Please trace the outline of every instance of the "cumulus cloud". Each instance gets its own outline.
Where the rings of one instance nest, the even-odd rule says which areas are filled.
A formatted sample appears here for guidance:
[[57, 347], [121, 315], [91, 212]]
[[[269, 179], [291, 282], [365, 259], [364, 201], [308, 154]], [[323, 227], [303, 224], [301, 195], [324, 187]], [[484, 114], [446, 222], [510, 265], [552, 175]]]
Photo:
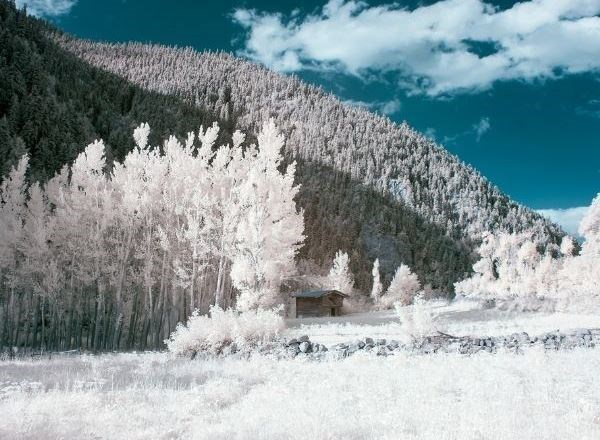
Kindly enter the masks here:
[[78, 0], [16, 0], [16, 5], [19, 9], [26, 5], [28, 13], [34, 16], [45, 17], [58, 16], [68, 14], [77, 1]]
[[579, 236], [578, 232], [581, 221], [588, 211], [590, 207], [579, 207], [564, 209], [543, 209], [536, 211], [562, 227], [566, 232], [575, 237]]
[[401, 107], [401, 101], [396, 98], [386, 101], [374, 101], [370, 102], [355, 100], [347, 100], [343, 102], [346, 104], [366, 108], [370, 110], [378, 112], [385, 115], [391, 115], [400, 111]]
[[305, 69], [332, 70], [359, 76], [366, 76], [375, 73], [397, 73], [399, 82], [412, 93], [425, 93], [432, 96], [484, 90], [501, 80], [530, 80], [600, 70], [600, 0], [532, 0], [520, 2], [507, 9], [501, 9], [481, 0], [441, 0], [433, 4], [410, 9], [397, 4], [370, 6], [359, 0], [330, 0], [317, 12], [303, 16], [297, 10], [289, 16], [248, 9], [236, 9], [232, 19], [246, 30], [242, 54], [277, 70], [290, 72]]

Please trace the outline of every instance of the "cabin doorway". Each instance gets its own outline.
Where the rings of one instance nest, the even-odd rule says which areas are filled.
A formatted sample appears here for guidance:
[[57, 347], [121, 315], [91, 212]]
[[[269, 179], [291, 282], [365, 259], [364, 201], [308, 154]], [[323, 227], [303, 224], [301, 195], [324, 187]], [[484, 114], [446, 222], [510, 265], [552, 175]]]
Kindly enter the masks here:
[[336, 312], [335, 308], [331, 308], [330, 312], [330, 316], [336, 316]]

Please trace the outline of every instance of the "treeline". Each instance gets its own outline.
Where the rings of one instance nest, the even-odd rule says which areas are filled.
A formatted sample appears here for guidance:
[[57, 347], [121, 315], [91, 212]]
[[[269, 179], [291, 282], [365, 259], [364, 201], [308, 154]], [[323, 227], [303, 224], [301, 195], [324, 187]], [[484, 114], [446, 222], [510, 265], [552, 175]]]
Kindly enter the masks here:
[[304, 239], [302, 213], [297, 210], [294, 199], [298, 190], [294, 183], [295, 168], [293, 164], [280, 173], [282, 139], [272, 122], [260, 132], [258, 149], [253, 145], [242, 147], [244, 135], [234, 132], [232, 145], [215, 146], [219, 130], [217, 125], [188, 135], [184, 144], [171, 136], [160, 149], [148, 146], [149, 126], [144, 124], [134, 131], [136, 147], [106, 172], [106, 147], [100, 140], [90, 144], [76, 159], [71, 167], [66, 166], [45, 184], [27, 182], [28, 157], [24, 155], [0, 185], [0, 346], [23, 346], [59, 350], [77, 347], [93, 350], [103, 350], [160, 348], [179, 322], [185, 322], [194, 310], [207, 311], [210, 305], [236, 308], [241, 311], [272, 307], [286, 302], [279, 289], [284, 279], [295, 274], [295, 256]]

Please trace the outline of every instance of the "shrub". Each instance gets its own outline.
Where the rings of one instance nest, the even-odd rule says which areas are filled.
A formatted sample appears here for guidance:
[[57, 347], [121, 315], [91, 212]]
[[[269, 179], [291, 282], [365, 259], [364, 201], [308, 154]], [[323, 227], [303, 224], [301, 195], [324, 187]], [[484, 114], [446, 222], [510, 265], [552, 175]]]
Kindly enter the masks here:
[[436, 327], [434, 323], [431, 311], [423, 298], [420, 295], [414, 298], [413, 305], [406, 306], [399, 301], [394, 304], [395, 310], [405, 332], [413, 338], [421, 337], [430, 335], [436, 331]]
[[212, 306], [209, 315], [200, 315], [196, 309], [186, 324], [179, 324], [168, 340], [165, 341], [170, 352], [179, 355], [192, 355], [199, 352], [205, 352], [215, 354], [222, 353], [223, 349], [234, 344], [239, 349], [251, 349], [273, 340], [284, 327], [284, 322], [280, 314], [281, 309], [263, 310], [263, 309], [240, 312], [230, 309], [224, 310], [217, 306]]

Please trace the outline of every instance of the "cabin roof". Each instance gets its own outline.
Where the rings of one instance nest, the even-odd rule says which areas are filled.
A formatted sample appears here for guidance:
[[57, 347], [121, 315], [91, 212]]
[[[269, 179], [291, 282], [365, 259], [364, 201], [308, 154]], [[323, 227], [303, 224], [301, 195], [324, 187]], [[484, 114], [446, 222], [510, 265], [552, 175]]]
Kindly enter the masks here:
[[328, 290], [318, 290], [298, 292], [292, 294], [292, 297], [301, 298], [320, 298], [327, 295], [331, 294], [335, 294], [341, 296], [345, 298], [349, 296], [332, 288]]

